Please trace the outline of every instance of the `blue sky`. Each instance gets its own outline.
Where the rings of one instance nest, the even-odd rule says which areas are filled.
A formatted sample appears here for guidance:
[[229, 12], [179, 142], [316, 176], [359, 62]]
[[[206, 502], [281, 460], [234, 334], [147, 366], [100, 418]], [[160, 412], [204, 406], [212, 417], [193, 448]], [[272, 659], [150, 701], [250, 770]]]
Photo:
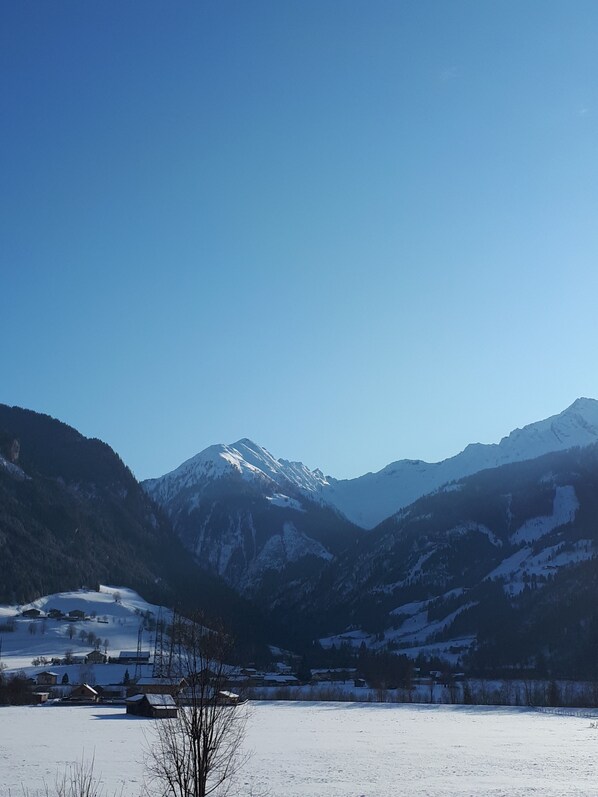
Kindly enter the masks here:
[[303, 0], [91, 3], [22, 1], [0, 5], [0, 236], [3, 362], [1, 401], [48, 413], [110, 443], [140, 478], [160, 475], [211, 443], [250, 437], [279, 456], [299, 460], [339, 477], [355, 476], [403, 457], [439, 460], [473, 442], [495, 442], [513, 428], [560, 411], [580, 395], [598, 397], [596, 358], [598, 275], [598, 6], [594, 1], [506, 0], [499, 2]]

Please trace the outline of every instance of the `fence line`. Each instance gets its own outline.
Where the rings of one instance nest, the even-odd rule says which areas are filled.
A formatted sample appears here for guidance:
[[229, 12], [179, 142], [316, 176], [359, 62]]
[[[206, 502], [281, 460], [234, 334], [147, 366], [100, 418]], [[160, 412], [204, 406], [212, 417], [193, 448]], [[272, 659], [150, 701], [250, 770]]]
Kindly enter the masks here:
[[536, 711], [546, 714], [565, 716], [571, 716], [581, 718], [586, 718], [598, 720], [598, 710], [589, 710], [585, 709], [545, 707], [535, 706]]

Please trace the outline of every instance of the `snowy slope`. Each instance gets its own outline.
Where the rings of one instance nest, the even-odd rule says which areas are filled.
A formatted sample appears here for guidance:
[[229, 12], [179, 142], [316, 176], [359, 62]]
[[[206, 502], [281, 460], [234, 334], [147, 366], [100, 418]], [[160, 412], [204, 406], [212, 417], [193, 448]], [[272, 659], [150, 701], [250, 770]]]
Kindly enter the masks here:
[[[83, 657], [94, 648], [81, 638], [81, 631], [92, 632], [102, 640], [101, 651], [107, 647], [108, 656], [117, 656], [121, 650], [136, 650], [140, 625], [144, 626], [142, 630], [141, 643], [144, 650], [153, 650], [153, 635], [143, 622], [144, 615], [157, 619], [160, 614], [167, 621], [170, 617], [170, 611], [146, 602], [134, 591], [124, 587], [111, 587], [100, 585], [100, 592], [84, 589], [41, 597], [31, 603], [18, 606], [0, 606], [0, 626], [14, 625], [14, 631], [0, 630], [2, 660], [9, 670], [29, 667], [33, 659], [39, 657], [51, 658], [64, 656], [67, 650], [72, 651], [74, 657]], [[63, 620], [55, 620], [45, 616], [50, 609], [57, 609], [65, 614], [73, 610], [85, 611], [86, 619], [74, 623]], [[28, 609], [38, 609], [43, 614], [37, 619], [24, 618], [21, 613]], [[99, 665], [102, 669], [110, 665]], [[36, 670], [48, 669], [42, 666]]]
[[322, 499], [335, 507], [356, 524], [366, 528], [372, 528], [383, 520], [422, 496], [430, 493], [452, 481], [488, 469], [511, 463], [533, 459], [547, 453], [587, 446], [598, 441], [598, 401], [581, 397], [560, 414], [513, 431], [497, 444], [470, 444], [458, 455], [437, 463], [427, 463], [422, 461], [402, 460], [393, 463], [376, 473], [370, 473], [352, 480], [336, 480], [329, 478], [319, 489]]
[[319, 470], [312, 471], [301, 463], [275, 459], [266, 449], [245, 438], [229, 445], [220, 444], [211, 446], [185, 462], [173, 471], [161, 477], [145, 481], [143, 485], [147, 492], [160, 504], [167, 504], [184, 490], [195, 488], [223, 477], [235, 477], [254, 484], [261, 484], [266, 491], [278, 487], [293, 487], [312, 493], [327, 484], [325, 477]]

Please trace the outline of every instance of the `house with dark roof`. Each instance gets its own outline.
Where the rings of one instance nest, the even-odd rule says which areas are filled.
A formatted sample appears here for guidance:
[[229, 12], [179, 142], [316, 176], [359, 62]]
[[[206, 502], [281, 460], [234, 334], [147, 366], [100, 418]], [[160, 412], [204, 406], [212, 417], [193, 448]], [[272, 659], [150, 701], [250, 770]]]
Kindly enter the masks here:
[[150, 660], [150, 651], [136, 651], [124, 650], [119, 653], [117, 661], [120, 664], [148, 664]]

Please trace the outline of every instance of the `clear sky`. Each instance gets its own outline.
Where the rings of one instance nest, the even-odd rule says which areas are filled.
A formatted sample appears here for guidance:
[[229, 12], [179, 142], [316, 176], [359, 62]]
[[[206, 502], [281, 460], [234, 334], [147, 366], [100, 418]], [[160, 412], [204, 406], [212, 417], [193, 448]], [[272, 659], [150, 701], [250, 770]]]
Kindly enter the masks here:
[[598, 397], [598, 4], [593, 0], [470, 0], [241, 0], [104, 0], [100, 2], [7, 0], [0, 4], [0, 331], [2, 351], [1, 401], [45, 412], [111, 444], [139, 478], [161, 475], [209, 444], [250, 437], [280, 457], [297, 459], [339, 477], [355, 476], [404, 457], [438, 460], [456, 453], [471, 441], [496, 442], [513, 428], [561, 411], [578, 396]]

